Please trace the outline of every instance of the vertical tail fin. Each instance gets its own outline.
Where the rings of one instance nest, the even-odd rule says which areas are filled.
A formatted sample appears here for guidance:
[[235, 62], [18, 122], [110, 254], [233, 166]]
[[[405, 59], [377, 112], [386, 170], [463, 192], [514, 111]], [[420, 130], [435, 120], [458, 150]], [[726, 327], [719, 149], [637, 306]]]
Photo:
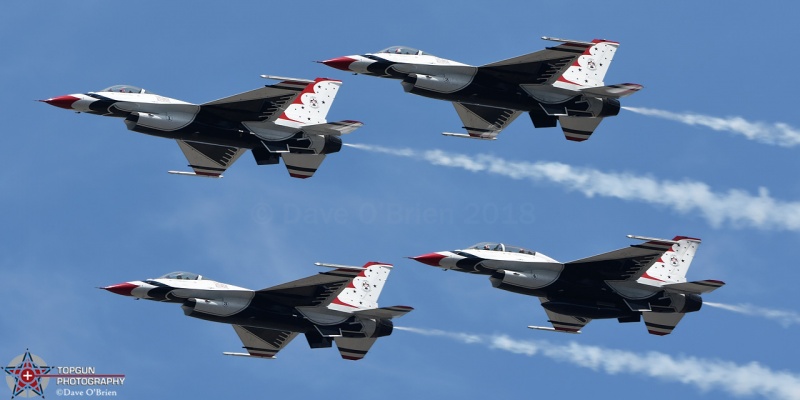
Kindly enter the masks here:
[[673, 241], [671, 248], [664, 252], [657, 262], [652, 265], [642, 276], [639, 280], [640, 283], [652, 285], [656, 282], [661, 282], [662, 284], [679, 283], [686, 282], [686, 274], [701, 242], [700, 239], [681, 236], [676, 236]]
[[355, 277], [350, 282], [331, 303], [328, 308], [336, 310], [350, 312], [361, 309], [369, 309], [378, 308], [378, 299], [392, 268], [391, 264], [380, 263], [376, 262], [368, 262], [363, 267], [364, 269]]
[[604, 86], [604, 79], [618, 47], [620, 43], [599, 39], [592, 40], [592, 45], [586, 48], [581, 56], [576, 59], [553, 84], [553, 86], [570, 90], [580, 90], [585, 88], [598, 87]]
[[294, 101], [285, 108], [280, 116], [275, 122], [281, 125], [295, 127], [318, 124], [324, 124], [327, 122], [326, 117], [342, 83], [341, 81], [324, 78], [317, 78], [313, 82], [309, 83], [301, 93], [295, 97]]

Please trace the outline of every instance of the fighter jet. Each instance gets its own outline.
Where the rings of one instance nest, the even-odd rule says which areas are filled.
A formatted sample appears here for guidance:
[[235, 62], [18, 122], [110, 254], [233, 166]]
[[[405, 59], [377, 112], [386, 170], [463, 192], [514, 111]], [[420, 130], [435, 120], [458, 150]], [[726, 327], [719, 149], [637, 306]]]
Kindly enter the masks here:
[[656, 335], [669, 335], [686, 313], [699, 311], [702, 305], [701, 294], [711, 292], [725, 284], [717, 280], [687, 281], [685, 276], [700, 244], [700, 239], [678, 236], [671, 240], [634, 236], [628, 237], [646, 242], [602, 254], [565, 263], [557, 261], [541, 253], [499, 243], [480, 243], [466, 249], [425, 254], [412, 259], [431, 266], [476, 274], [489, 275], [490, 283], [496, 288], [539, 298], [553, 327], [530, 326], [528, 328], [569, 333], [580, 333], [582, 328], [592, 320], [616, 318], [620, 323], [644, 321], [649, 333]]
[[310, 80], [262, 75], [263, 78], [281, 80], [280, 83], [198, 105], [158, 95], [130, 85], [116, 85], [99, 91], [61, 96], [40, 101], [59, 107], [85, 113], [122, 118], [127, 128], [133, 131], [176, 140], [194, 172], [167, 171], [174, 174], [219, 178], [244, 153], [250, 148], [258, 166], [276, 164], [282, 159], [291, 177], [308, 178], [314, 174], [327, 154], [338, 152], [342, 146], [341, 135], [349, 133], [362, 126], [361, 122], [349, 120], [327, 123], [326, 118], [342, 81], [323, 78]]
[[613, 41], [598, 39], [589, 42], [543, 37], [541, 39], [562, 43], [544, 50], [480, 66], [473, 66], [435, 56], [414, 48], [399, 46], [390, 47], [378, 52], [334, 58], [320, 62], [331, 67], [360, 74], [401, 80], [404, 91], [423, 96], [452, 102], [468, 133], [442, 133], [450, 136], [492, 140], [522, 113], [528, 113], [535, 128], [556, 127], [558, 121], [568, 141], [583, 141], [588, 139], [604, 117], [617, 115], [621, 109], [619, 99], [643, 88], [638, 84], [628, 83], [606, 86], [603, 80], [619, 45]]
[[226, 355], [264, 358], [272, 358], [299, 334], [304, 334], [311, 348], [329, 348], [335, 342], [343, 359], [358, 360], [363, 358], [377, 339], [391, 334], [393, 330], [392, 318], [400, 317], [414, 309], [408, 306], [378, 307], [377, 301], [392, 268], [390, 264], [370, 262], [361, 267], [316, 263], [333, 270], [261, 290], [252, 290], [211, 280], [198, 274], [186, 272], [173, 272], [155, 279], [126, 282], [101, 288], [117, 294], [161, 302], [180, 303], [185, 315], [205, 320], [231, 324], [241, 340], [246, 353], [228, 352], [222, 353]]

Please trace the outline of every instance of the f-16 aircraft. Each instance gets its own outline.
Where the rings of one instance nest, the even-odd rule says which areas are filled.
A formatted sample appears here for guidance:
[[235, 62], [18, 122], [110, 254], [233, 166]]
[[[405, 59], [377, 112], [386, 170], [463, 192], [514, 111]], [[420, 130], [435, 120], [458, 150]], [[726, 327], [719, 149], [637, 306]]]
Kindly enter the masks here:
[[117, 85], [99, 91], [61, 96], [40, 101], [59, 107], [85, 113], [122, 118], [127, 128], [133, 131], [176, 140], [194, 172], [168, 171], [174, 174], [219, 178], [244, 153], [250, 148], [258, 166], [276, 164], [282, 159], [292, 178], [308, 178], [314, 174], [327, 154], [339, 152], [342, 146], [341, 135], [349, 133], [362, 126], [361, 122], [349, 120], [328, 123], [326, 118], [342, 81], [323, 78], [309, 80], [262, 75], [263, 78], [281, 80], [278, 84], [268, 86], [198, 105], [154, 94], [135, 86]]
[[559, 262], [541, 253], [499, 243], [480, 243], [466, 249], [425, 254], [412, 259], [431, 266], [476, 274], [488, 275], [492, 285], [497, 288], [517, 293], [538, 297], [553, 327], [529, 326], [529, 328], [569, 333], [580, 333], [582, 328], [592, 320], [616, 318], [620, 323], [644, 321], [649, 333], [656, 335], [669, 335], [686, 313], [699, 311], [702, 305], [701, 294], [711, 292], [725, 284], [717, 280], [687, 281], [685, 276], [700, 244], [700, 239], [678, 236], [671, 240], [634, 236], [628, 237], [646, 242], [602, 254], [565, 263]]
[[364, 357], [378, 338], [390, 335], [393, 330], [392, 318], [400, 317], [414, 309], [408, 306], [378, 307], [377, 301], [392, 268], [389, 264], [370, 262], [361, 267], [316, 263], [334, 270], [261, 290], [253, 290], [214, 281], [197, 274], [186, 272], [174, 272], [155, 279], [126, 282], [101, 288], [117, 294], [161, 302], [180, 303], [185, 315], [210, 321], [232, 324], [247, 353], [227, 352], [222, 354], [237, 356], [272, 358], [299, 334], [303, 334], [311, 348], [329, 348], [335, 342], [343, 359], [358, 360]]
[[603, 80], [620, 43], [598, 39], [589, 42], [541, 37], [561, 44], [536, 52], [480, 66], [473, 66], [435, 56], [414, 48], [399, 46], [390, 47], [378, 52], [334, 58], [320, 62], [331, 67], [360, 74], [401, 80], [404, 91], [423, 96], [452, 102], [468, 134], [443, 132], [443, 135], [492, 140], [522, 113], [528, 113], [535, 128], [556, 127], [558, 121], [568, 141], [583, 141], [588, 139], [604, 117], [617, 115], [621, 109], [619, 99], [643, 88], [638, 84], [628, 83], [606, 86]]

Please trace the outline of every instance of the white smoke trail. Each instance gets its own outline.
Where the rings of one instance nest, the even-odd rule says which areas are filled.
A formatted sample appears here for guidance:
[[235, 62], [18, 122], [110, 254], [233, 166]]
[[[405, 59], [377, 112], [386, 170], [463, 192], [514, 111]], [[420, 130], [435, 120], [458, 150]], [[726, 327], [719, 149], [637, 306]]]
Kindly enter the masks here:
[[737, 396], [748, 395], [758, 395], [772, 399], [800, 399], [800, 375], [785, 371], [774, 371], [756, 362], [741, 365], [731, 362], [682, 356], [678, 357], [658, 352], [636, 353], [628, 351], [579, 344], [574, 342], [564, 345], [554, 344], [546, 341], [518, 340], [505, 335], [482, 335], [404, 327], [395, 327], [395, 329], [430, 336], [443, 337], [467, 344], [480, 344], [490, 348], [527, 356], [534, 356], [538, 355], [613, 375], [621, 373], [640, 374], [647, 376], [694, 386], [702, 390], [717, 389]]
[[349, 144], [348, 146], [369, 151], [424, 160], [434, 165], [458, 168], [473, 172], [483, 172], [503, 176], [517, 180], [548, 181], [582, 193], [587, 197], [600, 196], [632, 201], [638, 201], [668, 207], [680, 213], [697, 211], [715, 228], [726, 222], [734, 226], [747, 226], [764, 229], [800, 231], [800, 202], [787, 202], [773, 199], [766, 188], [759, 188], [757, 195], [738, 189], [731, 189], [726, 192], [715, 192], [705, 183], [687, 180], [679, 181], [659, 180], [649, 177], [625, 173], [603, 172], [595, 169], [576, 167], [556, 162], [539, 162], [509, 161], [495, 156], [483, 154], [472, 156], [435, 150], [418, 151], [406, 148], [396, 149], [373, 145]]
[[705, 305], [730, 311], [750, 316], [762, 317], [763, 318], [773, 320], [777, 322], [784, 327], [788, 327], [795, 324], [800, 324], [800, 314], [792, 311], [763, 308], [748, 304], [731, 305], [704, 301], [702, 305]]
[[782, 122], [775, 123], [755, 122], [748, 121], [740, 117], [734, 116], [722, 118], [692, 113], [677, 113], [656, 109], [632, 107], [622, 107], [623, 109], [647, 116], [653, 116], [678, 122], [689, 125], [698, 125], [707, 127], [717, 131], [727, 131], [743, 135], [748, 139], [763, 143], [785, 147], [792, 147], [800, 145], [800, 130]]

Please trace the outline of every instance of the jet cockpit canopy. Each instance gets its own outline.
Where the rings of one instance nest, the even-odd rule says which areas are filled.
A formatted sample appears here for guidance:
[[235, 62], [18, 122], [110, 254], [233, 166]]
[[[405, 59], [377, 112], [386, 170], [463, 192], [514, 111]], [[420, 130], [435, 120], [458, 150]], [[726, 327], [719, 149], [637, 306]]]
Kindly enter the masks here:
[[431, 55], [420, 50], [414, 48], [403, 46], [394, 46], [378, 51], [377, 53], [405, 54], [408, 55]]
[[159, 279], [171, 279], [192, 280], [200, 280], [204, 278], [200, 275], [195, 273], [182, 271], [178, 271], [176, 272], [172, 272], [159, 277]]
[[127, 93], [134, 93], [136, 94], [145, 93], [144, 89], [135, 86], [127, 85], [116, 85], [109, 87], [102, 90], [99, 92], [106, 92]]
[[537, 253], [520, 247], [505, 245], [503, 243], [487, 242], [482, 242], [472, 246], [468, 249], [499, 251], [504, 252], [525, 254], [534, 255]]

